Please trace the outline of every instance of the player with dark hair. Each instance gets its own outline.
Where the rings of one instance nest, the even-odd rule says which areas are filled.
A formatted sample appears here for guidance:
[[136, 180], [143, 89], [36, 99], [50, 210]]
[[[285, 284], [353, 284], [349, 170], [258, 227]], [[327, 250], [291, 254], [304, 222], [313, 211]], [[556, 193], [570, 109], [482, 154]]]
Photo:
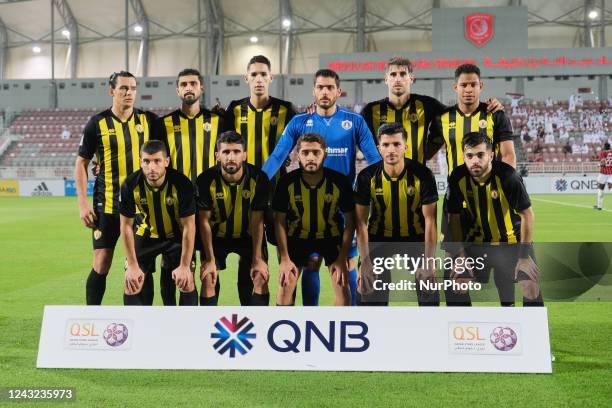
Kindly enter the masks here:
[[[340, 82], [337, 72], [327, 69], [321, 69], [315, 73], [313, 94], [315, 98], [316, 108], [315, 112], [301, 114], [294, 117], [288, 125], [273, 152], [263, 168], [269, 178], [274, 177], [293, 148], [296, 144], [299, 137], [307, 133], [316, 133], [321, 135], [327, 144], [325, 166], [349, 177], [352, 183], [355, 178], [355, 165], [357, 148], [362, 151], [369, 165], [380, 161], [380, 156], [376, 148], [374, 139], [365, 122], [361, 116], [337, 105], [337, 98], [341, 95]], [[320, 288], [319, 269], [321, 258], [314, 253], [308, 266], [303, 273], [302, 284], [302, 295], [304, 305], [317, 305]], [[354, 301], [356, 301], [357, 275], [353, 258], [357, 256], [356, 242], [349, 253], [349, 282]]]
[[314, 252], [321, 254], [329, 269], [335, 294], [335, 305], [351, 305], [351, 295], [348, 283], [348, 256], [354, 232], [354, 207], [351, 184], [349, 178], [334, 170], [322, 167], [326, 156], [326, 142], [322, 136], [312, 133], [307, 133], [297, 139], [297, 148], [300, 168], [282, 176], [278, 183], [272, 204], [275, 215], [275, 226], [280, 257], [277, 305], [293, 305], [295, 301], [295, 292], [297, 281], [302, 270], [308, 263], [310, 255]]
[[[178, 73], [176, 81], [176, 92], [181, 101], [181, 107], [157, 120], [153, 130], [154, 137], [164, 142], [168, 149], [171, 167], [188, 177], [194, 185], [198, 176], [205, 170], [215, 165], [215, 147], [217, 138], [223, 127], [223, 121], [220, 115], [204, 108], [201, 104], [201, 99], [204, 89], [202, 76], [198, 70], [191, 68], [187, 68]], [[166, 266], [166, 259], [162, 258], [160, 281], [160, 287], [164, 305], [176, 305], [176, 289], [171, 274], [171, 269]], [[200, 249], [200, 241], [196, 238], [196, 249]]]
[[[380, 126], [385, 123], [401, 123], [406, 131], [407, 135], [407, 142], [406, 157], [425, 165], [427, 157], [430, 125], [434, 118], [443, 112], [447, 107], [434, 98], [428, 96], [412, 93], [410, 88], [415, 81], [412, 62], [406, 58], [397, 56], [390, 59], [387, 63], [384, 80], [388, 88], [388, 96], [383, 99], [368, 103], [361, 112], [372, 134], [376, 134]], [[501, 109], [502, 105], [496, 100], [492, 98], [487, 107], [488, 112]]]
[[124, 305], [151, 305], [153, 300], [153, 282], [151, 274], [155, 268], [155, 260], [158, 255], [164, 256], [171, 271], [171, 275], [182, 293], [180, 305], [197, 306], [198, 302], [191, 267], [195, 236], [195, 215], [196, 209], [193, 185], [187, 177], [173, 169], [169, 168], [169, 159], [165, 145], [161, 141], [153, 140], [144, 144], [140, 152], [140, 163], [141, 169], [128, 176], [122, 186], [120, 207], [121, 229], [125, 246], [126, 262]]
[[[428, 145], [427, 159], [432, 157], [444, 144], [446, 148], [446, 158], [449, 178], [457, 166], [463, 164], [462, 140], [467, 133], [477, 132], [483, 134], [491, 141], [496, 159], [503, 161], [512, 167], [516, 167], [516, 158], [513, 139], [513, 130], [509, 119], [504, 111], [488, 112], [486, 103], [480, 101], [480, 94], [483, 88], [483, 83], [480, 78], [480, 69], [474, 64], [463, 64], [455, 70], [455, 81], [453, 87], [457, 95], [457, 104], [446, 109], [435, 118], [431, 126], [430, 135], [431, 139]], [[469, 303], [469, 298], [454, 292], [450, 286], [446, 291], [446, 303], [450, 306]], [[448, 221], [447, 202], [445, 198], [441, 223], [442, 239], [447, 242], [448, 228]], [[454, 277], [452, 270], [445, 270], [445, 280]], [[464, 211], [462, 217], [464, 225], [469, 222], [465, 218], [469, 215]]]
[[612, 151], [610, 147], [610, 143], [604, 142], [603, 150], [599, 152], [600, 166], [600, 173], [597, 180], [598, 184], [597, 200], [597, 204], [593, 208], [598, 210], [602, 210], [603, 202], [604, 190], [607, 183], [608, 189], [612, 189]]
[[[153, 113], [147, 112], [134, 108], [137, 92], [137, 84], [135, 76], [125, 70], [110, 75], [108, 92], [112, 99], [112, 107], [91, 117], [84, 129], [75, 165], [75, 176], [80, 217], [84, 225], [92, 230], [92, 237], [94, 254], [93, 265], [86, 282], [86, 304], [91, 305], [100, 305], [106, 289], [106, 278], [111, 266], [115, 247], [120, 234], [119, 204], [120, 188], [126, 177], [140, 169], [139, 152], [141, 147], [150, 137], [150, 129], [156, 117]], [[99, 165], [94, 187], [93, 207], [88, 204], [87, 193], [87, 168], [95, 154]]]
[[[502, 306], [514, 306], [515, 281], [519, 282], [523, 295], [523, 305], [528, 306], [539, 306], [543, 304], [539, 286], [539, 270], [534, 261], [532, 245], [534, 216], [529, 197], [521, 178], [512, 166], [494, 159], [493, 143], [487, 135], [480, 132], [472, 132], [463, 136], [462, 144], [463, 164], [455, 168], [449, 180], [448, 208], [452, 246], [447, 249], [454, 255], [460, 258], [467, 256], [484, 259], [484, 268], [472, 272], [466, 271], [456, 274], [455, 280], [459, 282], [474, 279], [482, 283], [488, 282], [490, 269], [494, 268], [494, 278]], [[460, 215], [465, 201], [470, 216], [466, 234]], [[466, 292], [462, 305], [470, 305], [469, 296]]]
[[245, 140], [236, 131], [227, 131], [218, 136], [216, 157], [219, 164], [204, 171], [197, 179], [199, 217], [199, 226], [203, 256], [201, 271], [202, 286], [200, 300], [200, 305], [217, 305], [219, 292], [217, 284], [218, 270], [226, 270], [226, 258], [231, 253], [239, 254], [238, 277], [238, 291], [241, 305], [262, 305], [266, 307], [269, 303], [267, 253], [266, 242], [264, 238], [264, 212], [268, 206], [268, 178], [259, 168], [246, 162], [247, 153]]
[[[364, 273], [371, 275], [370, 242], [408, 242], [407, 250], [418, 257], [417, 249], [429, 259], [435, 255], [437, 236], [436, 218], [438, 197], [436, 182], [432, 172], [424, 165], [405, 157], [407, 134], [401, 123], [385, 123], [378, 128], [378, 147], [383, 160], [362, 170], [357, 177], [355, 196], [356, 208], [356, 226], [359, 251], [361, 255], [361, 265], [359, 273], [362, 293], [358, 297], [368, 297], [367, 293], [372, 291], [371, 279], [365, 279]], [[418, 304], [422, 306], [439, 306], [439, 296], [437, 291], [430, 293], [421, 290], [421, 281], [435, 281], [435, 270], [423, 268], [416, 271]], [[386, 300], [375, 296], [375, 302], [358, 302], [365, 305], [373, 304], [378, 305], [387, 304]]]

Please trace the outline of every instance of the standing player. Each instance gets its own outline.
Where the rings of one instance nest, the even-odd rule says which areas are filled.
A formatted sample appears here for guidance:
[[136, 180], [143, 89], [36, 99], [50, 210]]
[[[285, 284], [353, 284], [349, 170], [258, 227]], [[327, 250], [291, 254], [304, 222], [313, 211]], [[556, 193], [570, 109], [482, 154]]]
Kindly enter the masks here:
[[204, 255], [201, 270], [202, 287], [200, 301], [200, 305], [217, 305], [218, 293], [216, 289], [217, 271], [226, 269], [226, 257], [233, 252], [240, 256], [238, 270], [238, 290], [241, 305], [260, 305], [267, 306], [269, 302], [267, 256], [267, 250], [264, 238], [264, 212], [268, 206], [268, 193], [269, 181], [264, 173], [257, 167], [246, 162], [245, 141], [240, 134], [233, 131], [225, 131], [217, 140], [217, 149], [216, 156], [219, 164], [203, 172], [197, 179], [200, 235]]
[[[288, 125], [273, 152], [262, 168], [270, 179], [274, 177], [297, 142], [298, 138], [307, 133], [316, 133], [321, 135], [327, 144], [325, 166], [349, 177], [352, 183], [355, 178], [355, 163], [357, 146], [363, 153], [369, 165], [380, 161], [380, 156], [375, 146], [374, 139], [365, 122], [361, 116], [338, 106], [336, 102], [341, 93], [339, 77], [336, 72], [328, 69], [321, 69], [315, 73], [313, 94], [315, 98], [316, 108], [315, 112], [302, 114], [295, 116]], [[308, 267], [304, 272], [302, 283], [302, 293], [304, 305], [316, 305], [318, 302], [320, 283], [318, 271], [321, 259], [313, 255]], [[354, 267], [353, 257], [358, 256], [355, 244], [349, 253], [349, 281], [354, 300], [356, 300], [357, 272]]]
[[[388, 96], [380, 100], [368, 103], [361, 112], [372, 134], [377, 134], [378, 128], [385, 123], [401, 123], [407, 134], [407, 142], [406, 157], [425, 165], [427, 151], [428, 133], [431, 123], [435, 117], [443, 112], [446, 107], [434, 98], [427, 96], [411, 93], [411, 86], [415, 80], [412, 63], [408, 59], [401, 57], [394, 57], [388, 60], [384, 80], [388, 88]], [[496, 100], [491, 100], [487, 107], [489, 111], [499, 110], [503, 106]]]
[[[431, 140], [428, 144], [427, 158], [434, 156], [443, 144], [446, 148], [446, 158], [449, 178], [456, 166], [463, 164], [462, 142], [464, 135], [473, 132], [478, 132], [489, 138], [492, 144], [496, 157], [511, 166], [516, 168], [516, 158], [513, 139], [513, 130], [510, 122], [504, 111], [487, 112], [487, 104], [480, 101], [480, 96], [483, 86], [480, 76], [480, 69], [474, 64], [465, 64], [458, 67], [455, 71], [455, 81], [453, 88], [457, 95], [457, 104], [448, 108], [433, 120], [430, 133]], [[450, 287], [445, 290], [447, 306], [469, 304], [469, 297], [455, 292]], [[441, 232], [445, 247], [447, 240], [443, 238], [448, 235], [448, 221], [447, 202], [445, 198], [443, 206]], [[445, 279], [454, 279], [456, 275], [450, 270], [445, 270]], [[467, 214], [463, 211], [462, 216], [465, 225]]]
[[[176, 83], [176, 91], [182, 103], [179, 109], [160, 118], [156, 121], [153, 131], [154, 138], [164, 141], [169, 151], [171, 167], [188, 177], [195, 186], [197, 177], [205, 170], [215, 165], [215, 146], [217, 137], [223, 125], [222, 118], [217, 114], [203, 108], [200, 103], [203, 92], [203, 79], [199, 71], [195, 69], [187, 68], [178, 73]], [[165, 265], [165, 257], [162, 261], [160, 281], [161, 292], [164, 305], [176, 305], [176, 288], [171, 276], [171, 269]], [[196, 240], [196, 249], [199, 249], [199, 240]]]
[[227, 129], [236, 131], [246, 139], [247, 162], [261, 168], [271, 154], [286, 126], [296, 113], [290, 102], [272, 97], [269, 93], [269, 87], [274, 78], [271, 72], [271, 65], [269, 59], [261, 54], [251, 58], [248, 63], [245, 78], [250, 90], [250, 96], [239, 100], [232, 101], [228, 107], [225, 114]]
[[612, 152], [610, 149], [610, 144], [605, 141], [603, 149], [599, 154], [600, 162], [600, 173], [597, 180], [598, 184], [597, 201], [597, 205], [593, 207], [598, 210], [602, 210], [603, 200], [605, 185], [608, 184], [608, 189], [612, 189]]
[[197, 306], [197, 294], [193, 280], [191, 265], [195, 236], [195, 215], [196, 209], [193, 186], [189, 179], [182, 174], [172, 169], [168, 169], [169, 160], [165, 145], [161, 141], [153, 140], [142, 145], [140, 163], [141, 169], [127, 177], [121, 188], [120, 219], [127, 260], [126, 263], [124, 305], [152, 305], [152, 286], [150, 291], [144, 290], [148, 283], [152, 284], [152, 277], [155, 267], [155, 260], [158, 255], [164, 255], [173, 278], [181, 291], [181, 305]]
[[[405, 158], [407, 133], [401, 123], [385, 123], [378, 128], [378, 147], [383, 160], [362, 170], [357, 177], [355, 198], [356, 204], [356, 226], [359, 251], [364, 259], [368, 259], [370, 253], [369, 242], [397, 242], [424, 243], [423, 248], [419, 244], [406, 247], [415, 257], [419, 257], [422, 253], [416, 253], [416, 249], [423, 251], [426, 258], [434, 257], [437, 238], [436, 216], [438, 198], [436, 181], [431, 170], [416, 161]], [[427, 293], [420, 290], [420, 281], [435, 280], [435, 271], [423, 268], [416, 272], [418, 303], [423, 306], [439, 306], [439, 292]], [[362, 261], [360, 271], [360, 279], [363, 285], [364, 266], [371, 263]], [[383, 302], [364, 302], [359, 304], [387, 304]]]
[[314, 252], [320, 253], [329, 269], [335, 294], [335, 305], [351, 305], [351, 295], [348, 283], [348, 256], [354, 232], [354, 206], [351, 187], [349, 178], [331, 169], [322, 167], [326, 156], [326, 143], [323, 137], [317, 134], [306, 133], [297, 140], [297, 148], [300, 168], [282, 176], [279, 181], [272, 204], [275, 215], [275, 227], [280, 257], [277, 305], [293, 305], [295, 301], [295, 290], [301, 269], [307, 265], [309, 256]]
[[[514, 284], [517, 279], [523, 292], [523, 305], [528, 306], [538, 306], [543, 305], [539, 287], [539, 271], [533, 259], [532, 241], [534, 216], [530, 201], [521, 178], [512, 166], [494, 159], [493, 145], [489, 137], [483, 133], [473, 132], [464, 135], [462, 143], [463, 164], [455, 168], [449, 180], [448, 209], [452, 241], [460, 246], [455, 254], [462, 258], [468, 255], [474, 258], [481, 257], [485, 260], [483, 270], [473, 272], [474, 276], [459, 275], [455, 280], [462, 281], [474, 278], [483, 283], [488, 282], [489, 269], [494, 268], [494, 278], [502, 306], [514, 306]], [[465, 241], [461, 216], [464, 201], [469, 213], [468, 233]], [[471, 305], [468, 294], [462, 305]], [[463, 242], [473, 243], [470, 247], [465, 248]]]
[[[91, 305], [100, 305], [105, 292], [107, 275], [110, 269], [116, 244], [120, 234], [119, 205], [120, 187], [127, 176], [139, 169], [139, 149], [150, 138], [150, 128], [155, 118], [154, 114], [133, 108], [137, 93], [136, 78], [126, 70], [111, 74], [109, 81], [109, 94], [112, 98], [112, 107], [93, 116], [85, 127], [75, 165], [75, 176], [80, 217], [85, 226], [92, 229], [92, 237], [94, 253], [93, 266], [86, 282], [86, 304]], [[93, 207], [89, 206], [87, 198], [87, 168], [95, 153], [100, 164], [94, 187]]]

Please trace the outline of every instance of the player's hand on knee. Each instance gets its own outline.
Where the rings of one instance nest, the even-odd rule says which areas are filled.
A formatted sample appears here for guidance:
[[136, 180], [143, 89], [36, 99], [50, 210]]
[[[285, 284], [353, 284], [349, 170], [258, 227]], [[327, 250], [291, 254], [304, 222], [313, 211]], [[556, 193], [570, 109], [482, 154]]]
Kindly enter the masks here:
[[138, 293], [141, 291], [144, 280], [144, 274], [138, 265], [130, 266], [129, 264], [126, 268], [125, 277], [125, 293], [129, 295], [133, 295]]
[[290, 261], [281, 261], [279, 268], [279, 286], [284, 287], [296, 284], [299, 271], [297, 267], [293, 262], [289, 260]]
[[329, 271], [332, 276], [333, 281], [337, 286], [343, 287], [348, 285], [348, 272], [347, 263], [345, 259], [337, 258], [329, 267]]
[[519, 273], [522, 272], [526, 274], [529, 278], [531, 280], [535, 282], [539, 282], [539, 269], [532, 258], [529, 255], [528, 258], [519, 258], [519, 259], [515, 268], [515, 279], [519, 279]]
[[193, 279], [190, 268], [189, 266], [180, 266], [172, 271], [172, 277], [176, 284], [179, 289], [184, 292], [190, 292], [193, 288], [194, 284], [193, 283]]
[[523, 295], [526, 299], [531, 300], [537, 299], [540, 293], [540, 288], [539, 283], [531, 280], [522, 280], [518, 282], [521, 289]]
[[[425, 269], [421, 268], [416, 270], [416, 277], [417, 281], [429, 282], [435, 284], [437, 280], [436, 278], [436, 274], [434, 269]], [[425, 290], [424, 292], [428, 293], [432, 293], [436, 290], [432, 289], [430, 290]], [[435, 285], [429, 285], [429, 287], [435, 287]]]
[[217, 275], [217, 270], [216, 265], [214, 261], [204, 261], [201, 265], [200, 272], [200, 276], [201, 282], [208, 278], [212, 283], [213, 286], [216, 285]]
[[255, 286], [261, 286], [268, 283], [269, 279], [269, 273], [268, 266], [264, 260], [260, 258], [253, 260], [251, 267], [250, 274], [252, 280]]
[[97, 217], [92, 207], [88, 205], [84, 206], [79, 208], [79, 213], [80, 218], [85, 226], [89, 228], [94, 229], [96, 226], [94, 221], [98, 218]]

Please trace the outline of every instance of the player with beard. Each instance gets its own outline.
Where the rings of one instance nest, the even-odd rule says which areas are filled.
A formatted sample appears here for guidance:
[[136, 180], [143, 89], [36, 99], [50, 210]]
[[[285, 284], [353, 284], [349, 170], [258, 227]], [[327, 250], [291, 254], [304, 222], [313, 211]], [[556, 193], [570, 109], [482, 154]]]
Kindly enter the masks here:
[[354, 206], [352, 190], [349, 178], [334, 170], [322, 166], [326, 156], [326, 142], [322, 136], [312, 133], [307, 133], [297, 139], [297, 149], [300, 168], [284, 175], [280, 179], [274, 195], [272, 206], [274, 211], [276, 236], [281, 259], [279, 267], [279, 286], [277, 300], [277, 305], [293, 305], [295, 301], [295, 290], [301, 270], [308, 264], [310, 255], [314, 252], [319, 253], [325, 261], [330, 273], [335, 294], [335, 305], [351, 305], [351, 295], [348, 283], [348, 256], [354, 232]]
[[[156, 121], [153, 131], [153, 137], [162, 141], [166, 144], [169, 154], [171, 167], [187, 176], [195, 186], [197, 177], [205, 170], [215, 165], [215, 147], [217, 138], [223, 126], [222, 116], [201, 107], [201, 98], [204, 92], [203, 79], [199, 71], [191, 68], [187, 68], [178, 73], [176, 84], [176, 92], [182, 103], [179, 109], [160, 118]], [[176, 305], [176, 288], [170, 274], [170, 269], [165, 266], [166, 262], [162, 259], [160, 282], [161, 292], [164, 305]], [[196, 250], [200, 248], [200, 240], [196, 236]]]
[[257, 167], [246, 162], [247, 153], [244, 140], [241, 135], [233, 131], [226, 131], [220, 135], [217, 141], [216, 157], [219, 163], [203, 172], [197, 179], [199, 218], [199, 227], [203, 252], [203, 260], [201, 270], [201, 279], [202, 283], [200, 305], [217, 305], [219, 293], [217, 289], [218, 271], [226, 269], [226, 258], [231, 253], [239, 254], [238, 279], [238, 291], [241, 305], [258, 305], [267, 306], [269, 302], [267, 256], [267, 249], [264, 237], [264, 213], [268, 206], [268, 189], [269, 181], [264, 173]]
[[[355, 180], [355, 165], [357, 148], [363, 152], [368, 164], [373, 164], [381, 160], [380, 155], [376, 148], [374, 139], [363, 118], [359, 115], [337, 105], [337, 98], [341, 95], [340, 80], [336, 72], [328, 69], [321, 69], [315, 73], [313, 94], [315, 98], [316, 108], [314, 112], [297, 115], [290, 121], [274, 150], [262, 168], [269, 178], [274, 177], [297, 142], [298, 138], [307, 133], [315, 133], [321, 135], [326, 143], [326, 157], [323, 164], [327, 168], [332, 169], [348, 177], [351, 183]], [[303, 305], [317, 305], [320, 289], [319, 269], [321, 261], [321, 257], [314, 253], [307, 267], [304, 271], [302, 281]], [[349, 281], [353, 302], [356, 302], [357, 274], [353, 258], [358, 256], [356, 242], [354, 242], [349, 253]]]

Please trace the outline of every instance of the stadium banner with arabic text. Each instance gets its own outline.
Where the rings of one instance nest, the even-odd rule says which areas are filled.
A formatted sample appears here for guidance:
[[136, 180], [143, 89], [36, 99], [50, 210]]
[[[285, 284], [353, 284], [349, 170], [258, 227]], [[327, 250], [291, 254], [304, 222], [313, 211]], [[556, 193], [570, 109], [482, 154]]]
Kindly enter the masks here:
[[137, 307], [45, 306], [37, 363], [38, 368], [194, 369], [251, 370], [481, 372], [552, 373], [547, 308], [500, 308], [496, 307], [444, 308], [393, 307], [387, 308], [315, 307], [276, 308], [230, 307], [191, 308]]

